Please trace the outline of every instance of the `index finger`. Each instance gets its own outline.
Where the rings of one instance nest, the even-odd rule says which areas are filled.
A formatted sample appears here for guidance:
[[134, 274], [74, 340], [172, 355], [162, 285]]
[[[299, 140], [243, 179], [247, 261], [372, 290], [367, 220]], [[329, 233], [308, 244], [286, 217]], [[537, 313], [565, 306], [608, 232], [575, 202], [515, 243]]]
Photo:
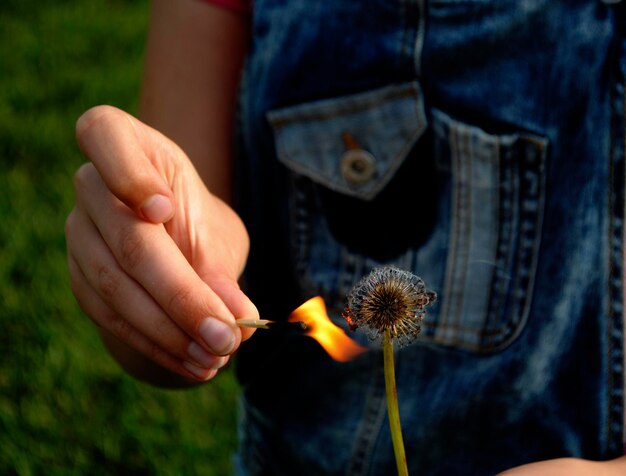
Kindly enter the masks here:
[[[140, 138], [145, 131], [138, 130], [148, 127], [125, 112], [110, 106], [97, 106], [86, 111], [76, 122], [76, 133], [77, 141], [81, 149], [94, 165], [111, 192], [143, 219], [157, 223], [161, 223], [170, 219], [174, 212], [173, 195], [163, 168], [158, 169], [149, 157], [154, 152], [145, 150], [145, 142]], [[175, 160], [174, 145], [162, 135], [163, 149], [171, 152], [171, 158]], [[150, 133], [159, 134], [151, 128]]]

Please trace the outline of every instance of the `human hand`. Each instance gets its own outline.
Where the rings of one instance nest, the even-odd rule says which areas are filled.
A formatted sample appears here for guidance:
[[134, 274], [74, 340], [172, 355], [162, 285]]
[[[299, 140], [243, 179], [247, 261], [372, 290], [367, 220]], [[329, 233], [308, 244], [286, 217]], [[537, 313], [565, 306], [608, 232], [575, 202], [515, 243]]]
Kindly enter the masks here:
[[626, 474], [626, 456], [612, 460], [602, 462], [585, 460], [576, 458], [560, 458], [527, 464], [499, 473], [499, 476], [560, 476], [564, 475], [571, 476], [616, 476]]
[[120, 110], [107, 106], [99, 106], [88, 111], [77, 121], [76, 132], [79, 145], [91, 162], [82, 166], [75, 175], [76, 204], [66, 222], [66, 231], [71, 287], [79, 304], [95, 323], [123, 343], [171, 372], [196, 381], [209, 380], [223, 366], [242, 341], [252, 334], [252, 329], [239, 330], [234, 317], [258, 318], [258, 311], [236, 284], [246, 262], [249, 244], [245, 227], [232, 209], [209, 192], [182, 150], [160, 133]]

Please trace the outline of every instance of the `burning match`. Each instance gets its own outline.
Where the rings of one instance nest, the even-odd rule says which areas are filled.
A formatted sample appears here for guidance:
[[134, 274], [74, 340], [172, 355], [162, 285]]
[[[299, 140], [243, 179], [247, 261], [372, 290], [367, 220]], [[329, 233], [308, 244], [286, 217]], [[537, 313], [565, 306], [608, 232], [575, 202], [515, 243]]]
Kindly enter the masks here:
[[299, 332], [314, 339], [324, 348], [331, 358], [339, 362], [346, 362], [367, 351], [365, 347], [361, 346], [346, 335], [344, 331], [330, 320], [323, 300], [319, 295], [307, 301], [291, 313], [287, 321], [275, 321], [263, 319], [240, 319], [236, 321], [237, 326], [260, 329], [270, 329], [277, 328], [286, 330], [291, 329]]
[[334, 360], [341, 362], [346, 362], [351, 360], [367, 350], [348, 337], [342, 329], [334, 324], [329, 318], [324, 300], [319, 295], [310, 299], [293, 311], [288, 320], [291, 323], [303, 322], [307, 327], [306, 335], [310, 336], [318, 342]]
[[287, 322], [275, 321], [264, 319], [242, 319], [235, 321], [239, 327], [244, 327], [260, 329], [271, 329], [275, 328], [292, 329], [301, 331], [305, 331], [307, 329], [307, 325], [304, 321]]

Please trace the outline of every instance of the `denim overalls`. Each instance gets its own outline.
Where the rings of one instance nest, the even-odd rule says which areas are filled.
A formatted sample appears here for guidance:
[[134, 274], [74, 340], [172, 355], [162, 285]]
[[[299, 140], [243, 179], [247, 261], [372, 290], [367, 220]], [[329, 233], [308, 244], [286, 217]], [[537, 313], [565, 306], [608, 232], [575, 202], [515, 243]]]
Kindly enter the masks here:
[[[336, 324], [346, 327], [340, 316], [350, 287], [375, 265], [392, 264], [421, 276], [440, 298], [426, 313], [423, 332], [417, 341], [396, 351], [396, 367], [401, 419], [410, 474], [487, 475], [524, 463], [567, 455], [604, 460], [624, 453], [624, 395], [623, 249], [626, 38], [626, 5], [618, 1], [582, 0], [255, 0], [252, 22], [253, 37], [240, 98], [239, 206], [251, 234], [252, 247], [247, 276], [248, 291], [264, 318], [282, 319], [311, 296], [322, 295]], [[237, 475], [390, 475], [396, 472], [386, 413], [381, 349], [358, 332], [350, 335], [372, 349], [349, 363], [334, 363], [315, 341], [296, 332], [260, 331], [240, 349], [237, 371], [243, 388], [240, 450], [236, 459]]]

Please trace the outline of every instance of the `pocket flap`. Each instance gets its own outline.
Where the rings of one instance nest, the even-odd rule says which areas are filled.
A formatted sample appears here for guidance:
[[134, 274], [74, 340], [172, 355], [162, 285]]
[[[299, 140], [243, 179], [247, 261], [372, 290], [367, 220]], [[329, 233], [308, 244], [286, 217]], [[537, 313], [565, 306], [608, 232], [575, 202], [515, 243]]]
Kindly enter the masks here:
[[363, 93], [307, 103], [268, 112], [267, 116], [274, 130], [278, 159], [291, 170], [335, 191], [365, 200], [371, 200], [381, 191], [393, 176], [427, 126], [421, 90], [416, 82], [393, 85]]

